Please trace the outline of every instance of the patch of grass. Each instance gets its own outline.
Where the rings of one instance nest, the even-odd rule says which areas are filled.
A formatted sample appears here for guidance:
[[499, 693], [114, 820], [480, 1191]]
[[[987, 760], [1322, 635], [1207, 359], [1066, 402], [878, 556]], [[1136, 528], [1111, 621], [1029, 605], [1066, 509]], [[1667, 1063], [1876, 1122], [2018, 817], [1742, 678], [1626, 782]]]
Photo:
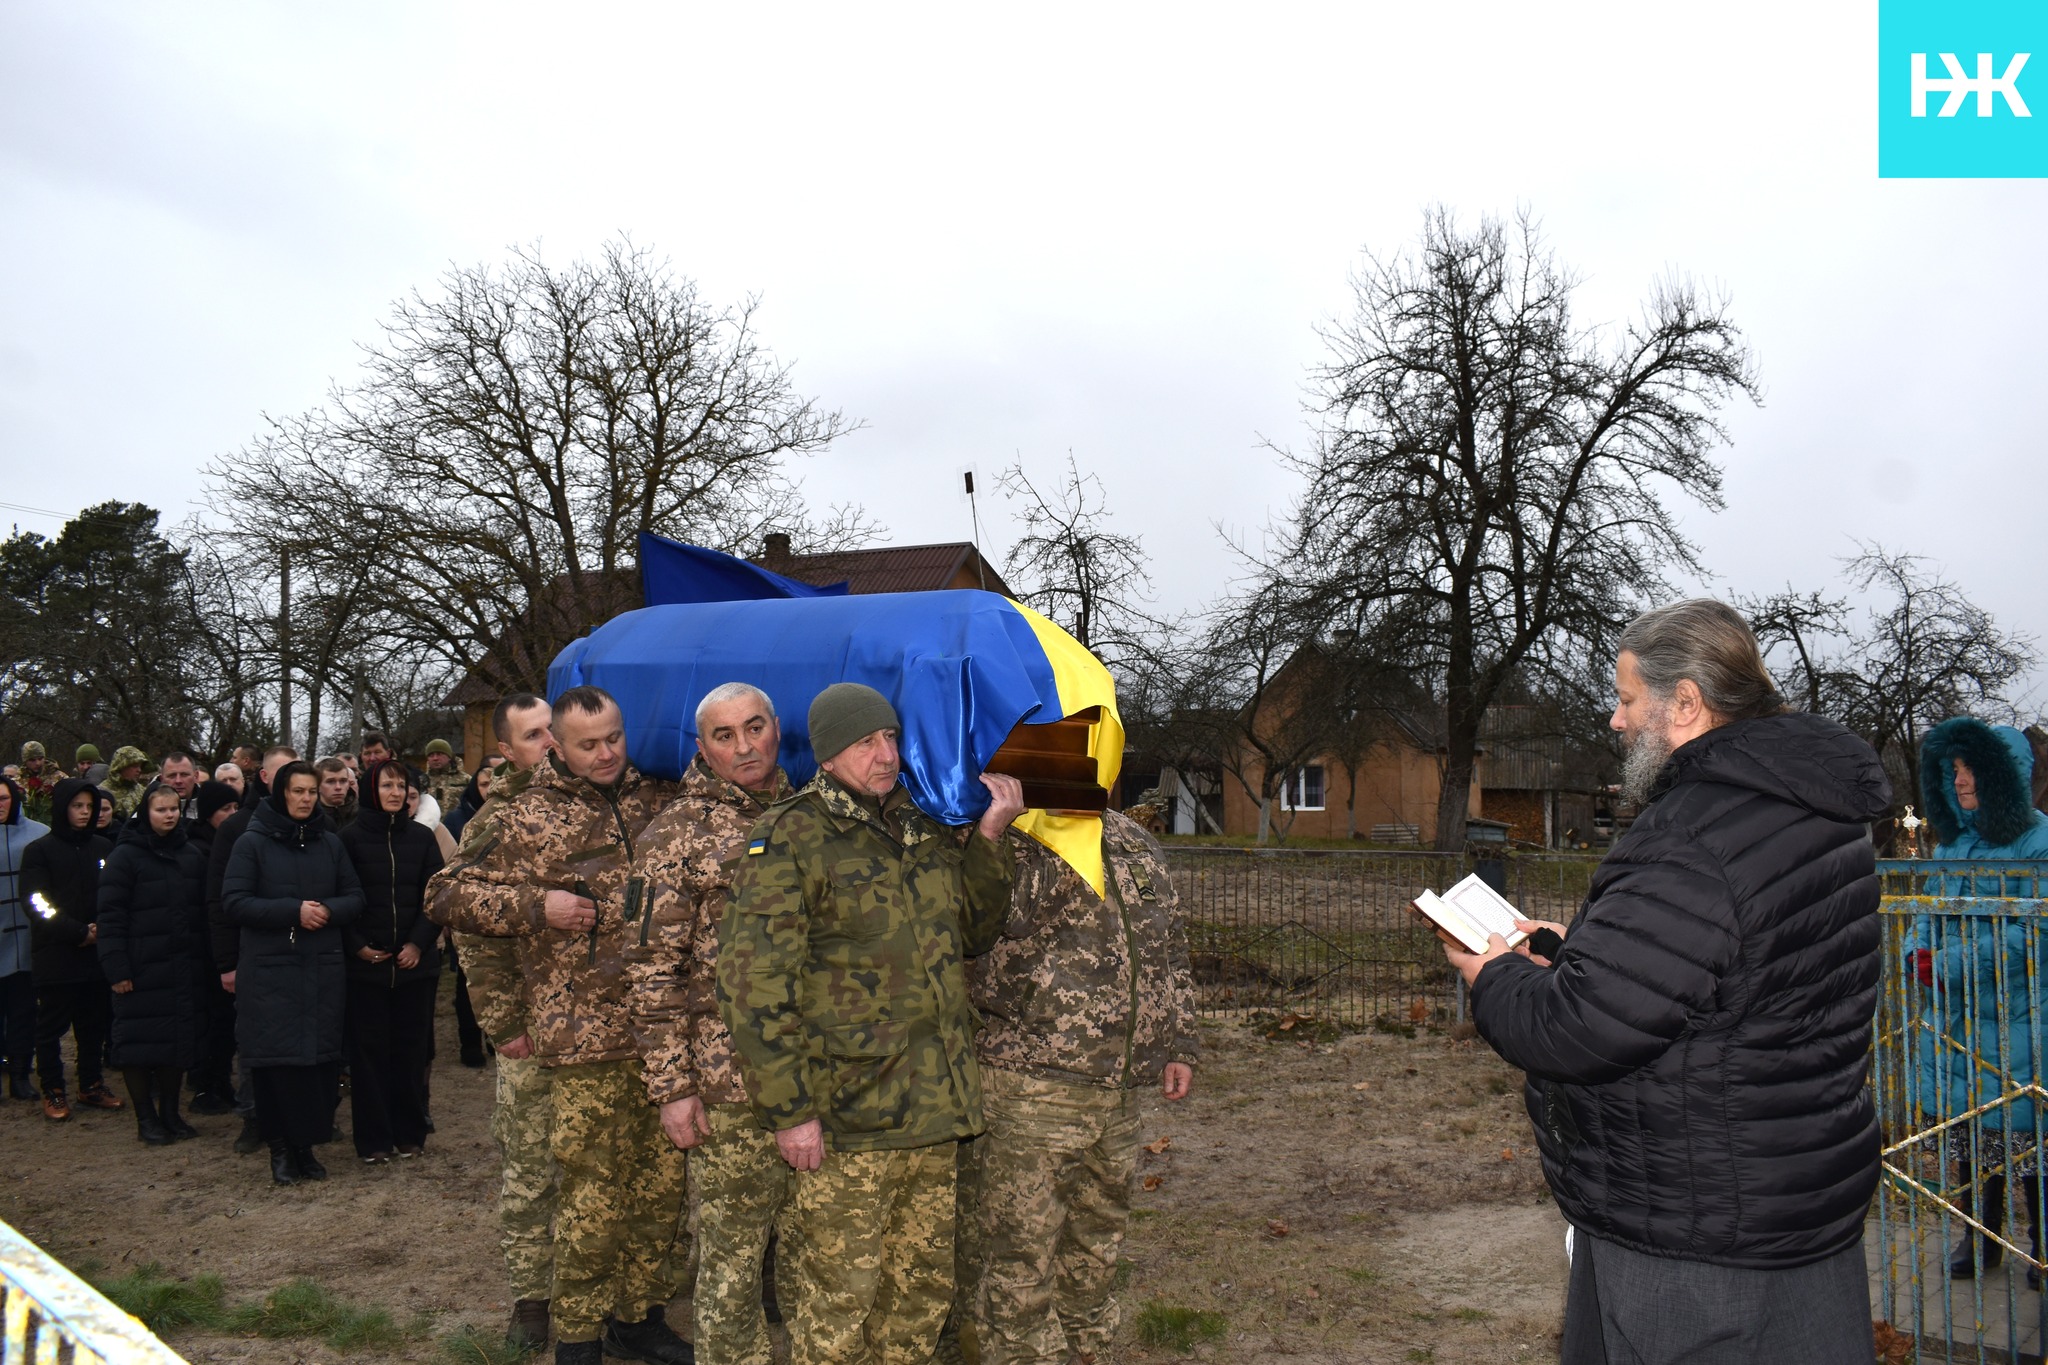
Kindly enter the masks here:
[[1380, 1278], [1378, 1271], [1371, 1268], [1344, 1268], [1342, 1273], [1354, 1283], [1365, 1286], [1377, 1283]]
[[1493, 1315], [1485, 1310], [1469, 1307], [1461, 1307], [1452, 1311], [1450, 1315], [1453, 1319], [1464, 1322], [1477, 1322], [1490, 1320]]
[[1220, 1313], [1153, 1300], [1143, 1306], [1135, 1323], [1139, 1340], [1147, 1345], [1166, 1348], [1182, 1353], [1190, 1352], [1197, 1343], [1213, 1342], [1223, 1337], [1227, 1327], [1227, 1319]]
[[230, 1304], [219, 1276], [204, 1274], [187, 1281], [172, 1277], [153, 1261], [123, 1275], [98, 1282], [101, 1293], [157, 1333], [188, 1327], [277, 1339], [321, 1337], [331, 1348], [341, 1353], [389, 1352], [409, 1340], [424, 1337], [431, 1329], [430, 1321], [422, 1316], [401, 1327], [386, 1310], [361, 1308], [338, 1299], [323, 1286], [309, 1279], [293, 1280], [257, 1303]]
[[1116, 1262], [1113, 1274], [1112, 1290], [1121, 1290], [1128, 1287], [1136, 1271], [1136, 1264], [1132, 1259], [1120, 1257]]
[[204, 1274], [188, 1282], [171, 1277], [158, 1262], [150, 1262], [119, 1276], [98, 1281], [97, 1289], [124, 1311], [137, 1318], [154, 1334], [191, 1326], [220, 1327], [231, 1314], [225, 1302], [224, 1286], [218, 1276]]
[[1435, 1357], [1433, 1348], [1425, 1347], [1417, 1347], [1409, 1350], [1406, 1354], [1405, 1359], [1410, 1362], [1424, 1363], [1434, 1361]]
[[1157, 1216], [1158, 1210], [1147, 1208], [1135, 1208], [1130, 1211], [1129, 1220], [1134, 1223], [1141, 1222]]
[[439, 1340], [440, 1356], [451, 1365], [515, 1365], [530, 1358], [534, 1353], [515, 1347], [508, 1338], [495, 1335], [474, 1327], [466, 1325], [457, 1330], [443, 1335]]

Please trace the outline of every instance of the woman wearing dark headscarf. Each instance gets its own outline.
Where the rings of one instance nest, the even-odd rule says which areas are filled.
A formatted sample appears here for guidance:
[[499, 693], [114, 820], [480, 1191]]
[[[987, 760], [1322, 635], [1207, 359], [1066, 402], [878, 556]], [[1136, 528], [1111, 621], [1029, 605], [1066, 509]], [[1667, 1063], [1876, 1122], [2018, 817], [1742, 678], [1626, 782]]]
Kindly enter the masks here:
[[75, 1037], [79, 1103], [93, 1108], [118, 1109], [124, 1106], [103, 1084], [103, 1060], [109, 1017], [109, 991], [97, 958], [98, 881], [102, 864], [113, 846], [98, 830], [98, 819], [111, 808], [105, 794], [83, 779], [66, 779], [53, 792], [53, 829], [24, 852], [21, 876], [21, 895], [30, 903], [34, 977], [38, 999], [36, 1055], [46, 1117], [59, 1121], [70, 1118], [61, 1048], [66, 1032]]
[[107, 859], [99, 881], [99, 960], [113, 993], [112, 1061], [122, 1072], [137, 1119], [139, 1140], [152, 1146], [199, 1135], [178, 1111], [184, 1074], [196, 1065], [205, 1019], [204, 984], [209, 959], [205, 899], [206, 860], [182, 817], [179, 793], [159, 783], [146, 792], [139, 812]]
[[351, 1084], [352, 1133], [358, 1156], [371, 1165], [422, 1152], [427, 1133], [425, 1084], [439, 968], [438, 927], [423, 913], [425, 887], [444, 862], [433, 832], [406, 813], [416, 781], [404, 763], [388, 760], [373, 764], [365, 776], [360, 814], [340, 835], [363, 886], [365, 911], [343, 934], [348, 951], [347, 1037]]
[[339, 836], [324, 827], [318, 808], [319, 777], [311, 765], [296, 761], [278, 770], [270, 797], [253, 811], [247, 834], [234, 843], [221, 889], [224, 912], [241, 929], [236, 971], [237, 1039], [244, 1065], [251, 1069], [259, 1126], [270, 1145], [272, 1178], [279, 1184], [326, 1177], [311, 1148], [331, 1135], [344, 1042], [345, 979], [343, 930], [359, 919], [365, 905], [360, 881]]

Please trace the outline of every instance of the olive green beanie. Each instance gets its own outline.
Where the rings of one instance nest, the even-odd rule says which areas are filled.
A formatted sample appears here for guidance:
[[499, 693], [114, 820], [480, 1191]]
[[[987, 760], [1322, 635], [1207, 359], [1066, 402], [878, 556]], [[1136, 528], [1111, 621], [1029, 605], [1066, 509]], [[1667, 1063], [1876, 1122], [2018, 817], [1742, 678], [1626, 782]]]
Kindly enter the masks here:
[[100, 752], [95, 745], [89, 743], [79, 745], [75, 752], [75, 764], [82, 766], [98, 763], [102, 761]]
[[887, 729], [900, 730], [900, 721], [891, 703], [877, 690], [862, 684], [841, 682], [829, 686], [812, 702], [808, 714], [809, 741], [814, 755], [820, 763], [834, 758], [855, 742], [878, 730]]
[[448, 756], [453, 757], [453, 748], [446, 740], [437, 738], [429, 741], [425, 747], [424, 754], [429, 755], [437, 753]]

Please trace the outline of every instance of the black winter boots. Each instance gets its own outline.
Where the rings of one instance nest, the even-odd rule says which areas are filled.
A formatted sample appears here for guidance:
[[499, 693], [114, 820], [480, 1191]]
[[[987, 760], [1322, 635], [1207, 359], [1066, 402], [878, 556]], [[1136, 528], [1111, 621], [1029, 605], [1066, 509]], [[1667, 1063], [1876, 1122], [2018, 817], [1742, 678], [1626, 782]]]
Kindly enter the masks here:
[[287, 1186], [297, 1183], [299, 1176], [294, 1164], [292, 1150], [282, 1142], [274, 1141], [269, 1144], [271, 1172], [274, 1183], [281, 1186]]
[[138, 1140], [150, 1146], [169, 1146], [175, 1141], [160, 1119], [156, 1103], [154, 1073], [145, 1069], [127, 1069], [123, 1074], [137, 1122]]
[[645, 1362], [649, 1365], [694, 1365], [694, 1348], [666, 1325], [664, 1308], [658, 1305], [649, 1309], [643, 1321], [631, 1323], [608, 1318], [602, 1340], [603, 1354], [617, 1358]]
[[[1949, 1258], [1948, 1273], [1953, 1280], [1969, 1280], [1999, 1268], [2003, 1262], [2003, 1246], [1992, 1238], [1979, 1236], [1974, 1230], [1966, 1228]], [[2032, 1259], [2042, 1260], [2042, 1224], [2041, 1189], [2038, 1177], [2025, 1177], [2020, 1181], [2020, 1190], [2028, 1221]], [[1993, 1234], [2003, 1232], [2006, 1209], [2004, 1177], [1995, 1175], [1984, 1181], [1982, 1223]], [[1955, 1204], [1963, 1214], [1972, 1213], [1974, 1190], [1967, 1186], [1956, 1197]], [[2042, 1273], [2030, 1266], [2027, 1273], [2028, 1286], [2037, 1290], [2042, 1286]]]

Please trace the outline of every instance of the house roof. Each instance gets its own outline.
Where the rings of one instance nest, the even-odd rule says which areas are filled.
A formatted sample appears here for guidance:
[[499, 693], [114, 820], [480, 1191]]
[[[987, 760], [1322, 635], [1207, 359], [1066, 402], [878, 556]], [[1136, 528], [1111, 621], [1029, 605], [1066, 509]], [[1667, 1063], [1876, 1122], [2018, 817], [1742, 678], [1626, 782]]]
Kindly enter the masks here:
[[819, 586], [845, 582], [853, 595], [943, 590], [964, 586], [986, 586], [987, 590], [1014, 597], [995, 568], [983, 559], [971, 541], [925, 545], [888, 546], [810, 555], [778, 555], [772, 552], [755, 558], [753, 562], [780, 574]]

